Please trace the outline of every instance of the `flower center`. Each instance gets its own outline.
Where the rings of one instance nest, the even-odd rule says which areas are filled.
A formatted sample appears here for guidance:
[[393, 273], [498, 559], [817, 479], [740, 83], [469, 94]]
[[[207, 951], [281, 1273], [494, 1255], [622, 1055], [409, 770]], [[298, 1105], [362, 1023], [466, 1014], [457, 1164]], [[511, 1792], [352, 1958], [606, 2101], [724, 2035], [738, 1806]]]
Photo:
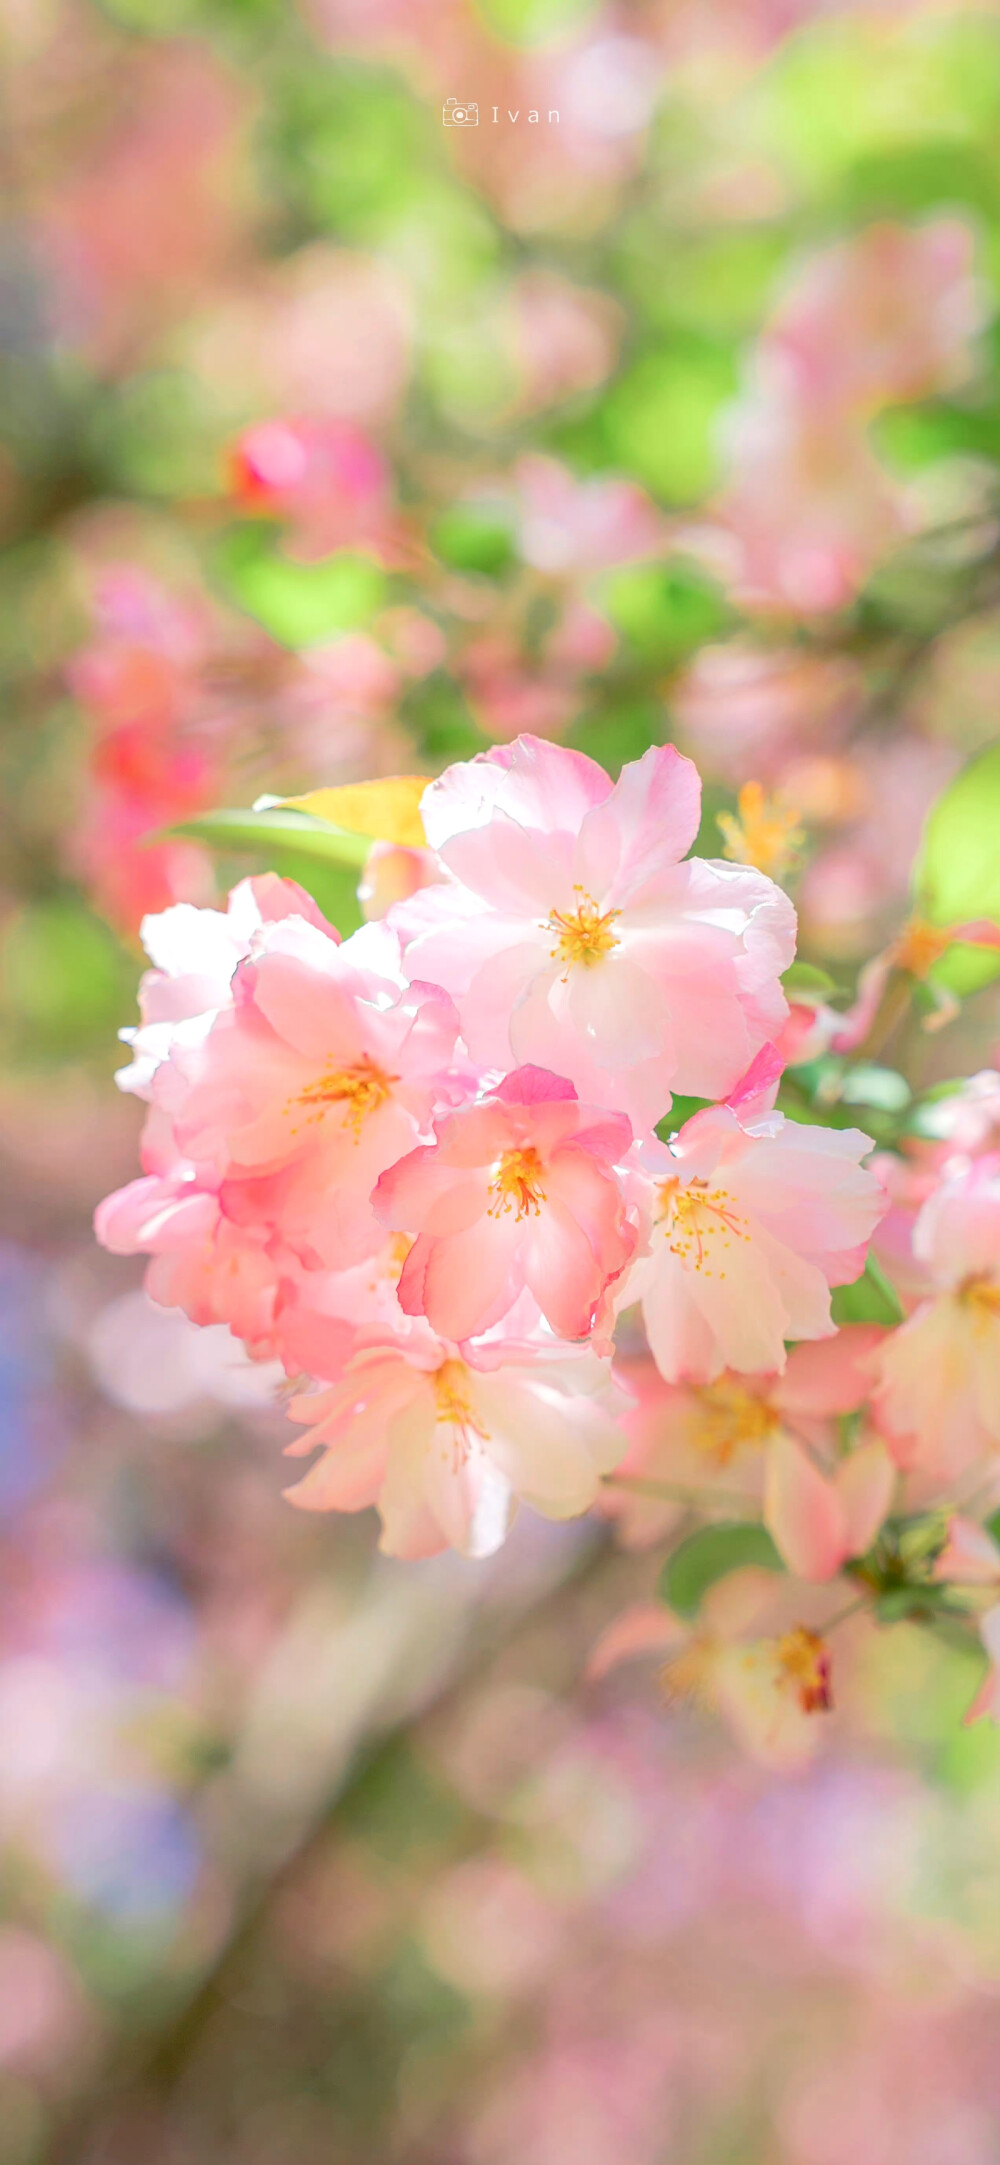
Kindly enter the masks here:
[[768, 795], [758, 781], [749, 781], [738, 791], [738, 815], [717, 814], [717, 822], [725, 841], [723, 855], [729, 860], [753, 866], [778, 880], [797, 862], [804, 840], [797, 809], [779, 794]]
[[339, 1104], [345, 1108], [344, 1124], [354, 1131], [355, 1142], [359, 1140], [362, 1127], [366, 1119], [381, 1107], [391, 1093], [393, 1084], [400, 1080], [399, 1075], [387, 1074], [365, 1053], [359, 1061], [346, 1068], [334, 1070], [329, 1068], [313, 1082], [305, 1086], [290, 1103], [305, 1108], [308, 1117], [319, 1121], [329, 1108]]
[[726, 1277], [725, 1269], [719, 1267], [734, 1240], [750, 1241], [746, 1220], [735, 1211], [733, 1199], [723, 1187], [710, 1188], [705, 1180], [694, 1179], [685, 1186], [676, 1176], [657, 1183], [661, 1207], [658, 1223], [664, 1225], [668, 1249], [685, 1265], [710, 1276]]
[[819, 1635], [803, 1626], [798, 1626], [778, 1640], [776, 1650], [781, 1686], [793, 1691], [804, 1714], [829, 1710], [832, 1704], [829, 1655], [825, 1642]]
[[432, 1379], [435, 1399], [437, 1424], [451, 1431], [446, 1451], [450, 1448], [453, 1466], [457, 1468], [468, 1458], [472, 1441], [488, 1442], [488, 1432], [476, 1418], [469, 1393], [469, 1371], [464, 1363], [456, 1359], [446, 1359], [433, 1374]]
[[903, 929], [891, 950], [892, 960], [897, 968], [907, 972], [922, 981], [952, 943], [954, 936], [952, 932], [942, 930], [919, 918], [913, 918]]
[[959, 1291], [959, 1299], [963, 1306], [968, 1307], [977, 1319], [1000, 1318], [1000, 1284], [990, 1278], [973, 1276], [965, 1281]]
[[538, 1215], [546, 1196], [542, 1181], [542, 1164], [537, 1151], [533, 1147], [510, 1149], [500, 1158], [490, 1183], [487, 1214], [493, 1218], [514, 1209], [518, 1221], [530, 1214]]
[[556, 944], [551, 951], [552, 958], [560, 960], [569, 968], [578, 964], [589, 968], [619, 945], [620, 941], [610, 928], [621, 912], [616, 909], [601, 914], [594, 899], [578, 886], [573, 889], [583, 898], [572, 912], [552, 910], [546, 926], [556, 937]]
[[700, 1390], [698, 1410], [694, 1421], [693, 1442], [720, 1466], [726, 1466], [741, 1449], [763, 1447], [779, 1425], [779, 1416], [766, 1398], [752, 1393], [734, 1378], [724, 1377]]
[[664, 1663], [657, 1674], [660, 1691], [668, 1704], [685, 1703], [707, 1707], [711, 1704], [720, 1648], [717, 1641], [707, 1633], [693, 1636], [688, 1644]]

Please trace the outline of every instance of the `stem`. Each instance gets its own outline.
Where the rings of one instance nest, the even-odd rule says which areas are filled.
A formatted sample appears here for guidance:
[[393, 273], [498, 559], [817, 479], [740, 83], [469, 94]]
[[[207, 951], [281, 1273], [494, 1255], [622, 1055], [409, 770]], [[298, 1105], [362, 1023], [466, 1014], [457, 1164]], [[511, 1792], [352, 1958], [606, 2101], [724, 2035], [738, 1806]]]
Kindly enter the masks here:
[[823, 1636], [827, 1636], [852, 1616], [858, 1613], [868, 1606], [868, 1595], [862, 1595], [850, 1602], [829, 1621], [823, 1628]]

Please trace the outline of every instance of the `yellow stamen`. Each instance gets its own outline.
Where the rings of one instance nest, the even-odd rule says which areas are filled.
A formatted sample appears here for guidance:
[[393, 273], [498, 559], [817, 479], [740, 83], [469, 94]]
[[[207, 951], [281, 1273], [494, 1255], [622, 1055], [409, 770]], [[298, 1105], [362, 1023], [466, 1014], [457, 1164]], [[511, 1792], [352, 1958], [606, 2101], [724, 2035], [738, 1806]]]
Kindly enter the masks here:
[[698, 1407], [692, 1427], [692, 1439], [696, 1446], [720, 1466], [727, 1466], [741, 1449], [763, 1447], [780, 1425], [780, 1416], [765, 1397], [754, 1394], [734, 1377], [724, 1376], [698, 1391]]
[[552, 958], [561, 960], [568, 968], [578, 964], [590, 968], [621, 943], [610, 928], [621, 912], [616, 909], [600, 914], [596, 901], [578, 886], [573, 890], [583, 898], [573, 912], [551, 911], [547, 927], [556, 935], [557, 943], [551, 951]]
[[758, 781], [750, 781], [738, 792], [738, 815], [719, 813], [717, 823], [725, 839], [724, 856], [731, 861], [752, 866], [779, 880], [796, 863], [805, 839], [797, 808], [778, 794], [768, 795]]
[[385, 1102], [399, 1076], [386, 1073], [365, 1053], [359, 1061], [344, 1069], [328, 1069], [289, 1101], [291, 1107], [303, 1107], [309, 1119], [318, 1120], [334, 1105], [345, 1107], [344, 1124], [352, 1129], [358, 1142], [364, 1121]]
[[538, 1153], [533, 1147], [507, 1150], [500, 1159], [489, 1186], [488, 1216], [495, 1217], [514, 1209], [518, 1221], [530, 1214], [538, 1215], [546, 1196], [541, 1177], [543, 1169]]
[[[676, 1176], [658, 1183], [661, 1208], [658, 1222], [664, 1226], [669, 1250], [685, 1265], [710, 1277], [716, 1274], [709, 1265], [722, 1263], [733, 1240], [751, 1241], [746, 1219], [735, 1211], [732, 1196], [722, 1187], [710, 1189], [703, 1179], [694, 1179], [685, 1186]], [[719, 1269], [718, 1276], [724, 1279], [726, 1270]]]
[[953, 943], [953, 934], [915, 916], [903, 929], [890, 950], [891, 958], [895, 966], [922, 981], [936, 963]]
[[659, 1669], [658, 1680], [661, 1693], [668, 1703], [685, 1703], [707, 1707], [711, 1704], [719, 1650], [718, 1641], [706, 1634], [701, 1634], [693, 1637], [681, 1651], [667, 1660]]
[[1000, 1285], [995, 1280], [983, 1277], [971, 1277], [964, 1282], [959, 1291], [959, 1301], [972, 1310], [974, 1316], [979, 1319], [1000, 1318]]
[[488, 1432], [474, 1415], [469, 1392], [469, 1371], [464, 1363], [455, 1358], [444, 1361], [434, 1373], [432, 1379], [435, 1398], [437, 1423], [451, 1431], [444, 1448], [445, 1458], [450, 1450], [453, 1467], [461, 1465], [468, 1457], [472, 1440], [488, 1442]]
[[803, 1712], [828, 1711], [832, 1705], [829, 1655], [825, 1642], [819, 1635], [803, 1626], [798, 1626], [778, 1640], [776, 1650], [782, 1684], [792, 1689]]

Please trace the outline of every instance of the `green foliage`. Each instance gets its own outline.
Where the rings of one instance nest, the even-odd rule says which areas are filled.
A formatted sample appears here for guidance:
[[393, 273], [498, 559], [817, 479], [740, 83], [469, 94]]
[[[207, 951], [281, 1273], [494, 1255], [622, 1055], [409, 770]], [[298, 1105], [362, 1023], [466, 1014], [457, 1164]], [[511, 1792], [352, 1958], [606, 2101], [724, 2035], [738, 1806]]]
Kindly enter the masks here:
[[[1000, 925], [1000, 744], [995, 744], [974, 758], [942, 793], [928, 816], [914, 876], [916, 903], [919, 913], [941, 929], [986, 918]], [[979, 990], [1000, 974], [1000, 953], [958, 942], [934, 968], [934, 976], [957, 994]]]
[[612, 621], [644, 665], [658, 668], [672, 667], [685, 659], [699, 646], [722, 635], [730, 613], [717, 589], [698, 569], [675, 559], [668, 563], [653, 563], [627, 567], [611, 574], [604, 587], [603, 602]]
[[682, 1127], [687, 1120], [713, 1103], [710, 1099], [674, 1094], [670, 1110], [657, 1124], [656, 1135], [665, 1142]]
[[230, 528], [217, 549], [216, 570], [226, 592], [280, 644], [294, 649], [305, 648], [368, 623], [385, 600], [385, 575], [372, 557], [344, 550], [316, 562], [301, 563], [281, 552], [272, 526], [250, 522]]
[[486, 28], [499, 38], [512, 45], [527, 46], [544, 42], [583, 23], [594, 11], [596, 0], [475, 0], [475, 9]]
[[227, 852], [252, 851], [269, 861], [277, 849], [291, 849], [301, 858], [324, 864], [337, 864], [360, 869], [367, 858], [371, 839], [300, 812], [279, 809], [245, 810], [210, 811], [178, 825], [170, 831]]
[[134, 964], [118, 945], [108, 928], [73, 896], [52, 895], [24, 905], [7, 920], [0, 943], [0, 1025], [20, 1057], [66, 1057], [105, 1045], [133, 996]]
[[911, 1100], [910, 1087], [903, 1076], [895, 1069], [868, 1062], [861, 1062], [847, 1068], [839, 1082], [839, 1099], [842, 1104], [876, 1109], [892, 1114], [903, 1112]]
[[737, 369], [729, 351], [707, 342], [689, 345], [678, 343], [642, 354], [614, 386], [605, 403], [605, 427], [611, 456], [668, 504], [685, 505], [699, 501], [718, 479], [717, 423], [723, 407], [733, 396], [737, 386]]
[[379, 238], [403, 212], [430, 154], [430, 115], [409, 96], [397, 77], [350, 59], [322, 60], [313, 52], [305, 60], [286, 66], [273, 89], [265, 137], [267, 154], [306, 221], [364, 241]]
[[514, 560], [514, 544], [510, 518], [504, 506], [486, 501], [458, 501], [448, 507], [433, 522], [430, 534], [431, 545], [442, 561], [459, 570], [493, 577], [508, 568]]
[[755, 1522], [731, 1521], [704, 1526], [681, 1543], [667, 1560], [660, 1577], [659, 1592], [662, 1599], [681, 1617], [690, 1618], [696, 1614], [704, 1596], [717, 1581], [735, 1570], [751, 1565], [779, 1573], [785, 1569], [767, 1528]]
[[874, 1255], [869, 1253], [862, 1275], [852, 1283], [834, 1288], [831, 1301], [831, 1312], [838, 1327], [848, 1323], [875, 1323], [895, 1328], [903, 1319], [904, 1313], [898, 1296]]
[[796, 959], [782, 977], [782, 985], [788, 999], [794, 1000], [802, 996], [824, 1001], [838, 990], [834, 980], [825, 969], [806, 961]]
[[652, 744], [662, 742], [664, 737], [664, 717], [662, 709], [654, 699], [633, 694], [615, 695], [611, 684], [607, 702], [588, 711], [567, 734], [567, 742], [574, 748], [584, 752], [616, 778], [625, 762], [638, 760]]

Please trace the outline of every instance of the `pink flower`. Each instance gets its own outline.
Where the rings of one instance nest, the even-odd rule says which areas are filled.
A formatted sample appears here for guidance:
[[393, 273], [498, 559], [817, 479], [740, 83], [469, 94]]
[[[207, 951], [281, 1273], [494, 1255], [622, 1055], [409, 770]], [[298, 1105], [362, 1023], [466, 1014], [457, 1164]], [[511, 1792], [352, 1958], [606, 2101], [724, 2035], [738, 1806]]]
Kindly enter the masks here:
[[378, 543], [386, 537], [390, 512], [389, 474], [385, 461], [371, 440], [353, 423], [327, 417], [279, 418], [257, 423], [243, 434], [232, 453], [233, 491], [249, 510], [259, 510], [290, 522], [295, 552], [308, 561], [344, 547]]
[[595, 476], [582, 481], [556, 459], [532, 453], [519, 460], [516, 475], [519, 515], [519, 550], [525, 561], [544, 573], [576, 575], [598, 571], [654, 553], [663, 546], [665, 525], [650, 499], [635, 483], [615, 476]]
[[617, 1395], [608, 1370], [589, 1350], [504, 1348], [495, 1367], [473, 1366], [427, 1330], [407, 1348], [384, 1345], [357, 1352], [333, 1388], [293, 1398], [289, 1413], [309, 1430], [288, 1449], [295, 1456], [324, 1445], [323, 1454], [289, 1495], [301, 1509], [355, 1511], [376, 1503], [384, 1526], [380, 1546], [389, 1554], [410, 1557], [432, 1554], [449, 1544], [468, 1556], [491, 1554], [504, 1540], [518, 1498], [552, 1519], [579, 1515], [593, 1503], [600, 1476], [614, 1465], [624, 1445], [616, 1419]]
[[336, 944], [340, 935], [324, 918], [311, 897], [295, 882], [267, 874], [240, 882], [229, 895], [225, 912], [180, 903], [160, 914], [145, 916], [141, 926], [141, 940], [154, 967], [140, 981], [138, 998], [142, 1020], [138, 1027], [124, 1028], [118, 1035], [133, 1048], [132, 1062], [115, 1074], [119, 1089], [148, 1098], [153, 1075], [174, 1044], [199, 1044], [220, 1010], [232, 1004], [232, 981], [238, 964], [247, 957], [254, 935], [265, 925], [295, 914], [318, 926]]
[[628, 1292], [641, 1296], [650, 1349], [668, 1381], [710, 1382], [726, 1366], [741, 1372], [785, 1372], [785, 1340], [831, 1337], [830, 1286], [855, 1279], [863, 1267], [867, 1241], [884, 1208], [883, 1190], [859, 1162], [872, 1145], [861, 1132], [804, 1126], [771, 1112], [744, 1124], [729, 1106], [717, 1106], [694, 1115], [668, 1148], [654, 1142], [644, 1143], [638, 1157], [647, 1177], [648, 1253], [634, 1268]]
[[663, 1657], [659, 1675], [664, 1695], [670, 1703], [689, 1703], [719, 1715], [751, 1757], [787, 1772], [810, 1761], [822, 1740], [815, 1716], [831, 1709], [830, 1660], [821, 1627], [833, 1608], [828, 1591], [805, 1587], [758, 1567], [744, 1567], [716, 1582], [704, 1596], [696, 1619], [687, 1625], [662, 1603], [637, 1603], [615, 1618], [598, 1639], [587, 1666], [590, 1677], [598, 1681], [623, 1660], [654, 1653]]
[[821, 1471], [795, 1439], [779, 1432], [769, 1450], [766, 1475], [764, 1520], [788, 1568], [803, 1580], [832, 1579], [848, 1559], [861, 1555], [870, 1547], [889, 1510], [897, 1471], [882, 1441], [870, 1440], [839, 1461], [830, 1472]]
[[875, 1361], [876, 1384], [873, 1394], [877, 1417], [899, 1465], [948, 1479], [1000, 1445], [1000, 1155], [987, 1155], [944, 1179], [919, 1213], [913, 1233], [914, 1254], [927, 1271], [931, 1292], [884, 1344]]
[[449, 1001], [430, 985], [407, 990], [399, 974], [399, 943], [383, 924], [372, 924], [339, 946], [315, 925], [291, 917], [260, 932], [236, 976], [233, 1007], [219, 1013], [202, 1046], [174, 1051], [153, 1085], [156, 1102], [170, 1118], [181, 1154], [222, 1186], [222, 1207], [242, 1224], [268, 1220], [307, 1262], [344, 1266], [375, 1250], [382, 1236], [368, 1203], [378, 1175], [411, 1147], [427, 1123], [454, 1052], [457, 1019]]
[[933, 1576], [937, 1582], [974, 1586], [1000, 1586], [1000, 1546], [985, 1527], [959, 1514], [953, 1514], [948, 1521], [946, 1543], [935, 1559]]
[[911, 227], [882, 221], [812, 256], [803, 267], [766, 328], [764, 344], [786, 357], [803, 389], [864, 417], [886, 405], [925, 397], [957, 386], [970, 374], [972, 338], [983, 326], [985, 293], [973, 278], [974, 235], [956, 218], [941, 218]]
[[760, 647], [743, 638], [700, 648], [672, 691], [672, 712], [704, 772], [720, 776], [730, 785], [750, 780], [781, 781], [792, 756], [819, 749], [827, 755], [841, 740], [863, 701], [864, 679], [856, 663], [848, 657], [793, 648]]
[[802, 396], [785, 361], [771, 358], [728, 417], [727, 431], [730, 477], [716, 511], [733, 544], [728, 584], [745, 609], [813, 616], [838, 610], [850, 603], [877, 563], [913, 531], [918, 521], [915, 500], [880, 467], [859, 425], [819, 399]]
[[428, 839], [461, 887], [429, 890], [392, 915], [406, 941], [409, 974], [430, 978], [454, 994], [471, 1056], [493, 1067], [533, 1063], [570, 1078], [587, 1102], [615, 1105], [641, 1126], [652, 1125], [667, 1107], [671, 1087], [702, 1096], [724, 1095], [788, 1012], [778, 979], [793, 957], [795, 921], [791, 903], [765, 876], [743, 866], [682, 859], [697, 832], [701, 792], [695, 768], [671, 747], [654, 747], [613, 785], [599, 765], [580, 754], [527, 736], [449, 770], [427, 790], [421, 807]]
[[712, 1383], [668, 1384], [648, 1355], [617, 1360], [615, 1371], [635, 1401], [622, 1417], [630, 1447], [601, 1503], [602, 1514], [613, 1518], [626, 1547], [643, 1548], [665, 1537], [696, 1498], [709, 1508], [717, 1489], [721, 1509], [737, 1494], [754, 1508], [760, 1504], [777, 1440], [798, 1438], [829, 1456], [837, 1440], [837, 1417], [860, 1409], [871, 1389], [870, 1355], [885, 1333], [876, 1325], [849, 1325], [827, 1340], [800, 1343], [790, 1349], [784, 1374], [748, 1375], [723, 1371]]
[[280, 1273], [261, 1236], [254, 1238], [222, 1216], [217, 1196], [183, 1177], [165, 1178], [147, 1175], [104, 1199], [95, 1213], [95, 1233], [102, 1245], [115, 1254], [149, 1253], [153, 1258], [145, 1278], [146, 1293], [164, 1307], [179, 1307], [198, 1325], [225, 1323], [256, 1358], [269, 1358], [276, 1350], [274, 1332]]
[[602, 1294], [627, 1266], [636, 1241], [614, 1168], [631, 1146], [631, 1128], [623, 1115], [603, 1114], [578, 1103], [570, 1085], [529, 1066], [508, 1076], [492, 1096], [435, 1122], [435, 1144], [415, 1150], [382, 1175], [373, 1198], [375, 1213], [388, 1228], [416, 1236], [400, 1278], [399, 1297], [405, 1313], [425, 1315], [437, 1331], [460, 1343], [500, 1322], [526, 1287], [553, 1330], [571, 1340], [590, 1332]]

